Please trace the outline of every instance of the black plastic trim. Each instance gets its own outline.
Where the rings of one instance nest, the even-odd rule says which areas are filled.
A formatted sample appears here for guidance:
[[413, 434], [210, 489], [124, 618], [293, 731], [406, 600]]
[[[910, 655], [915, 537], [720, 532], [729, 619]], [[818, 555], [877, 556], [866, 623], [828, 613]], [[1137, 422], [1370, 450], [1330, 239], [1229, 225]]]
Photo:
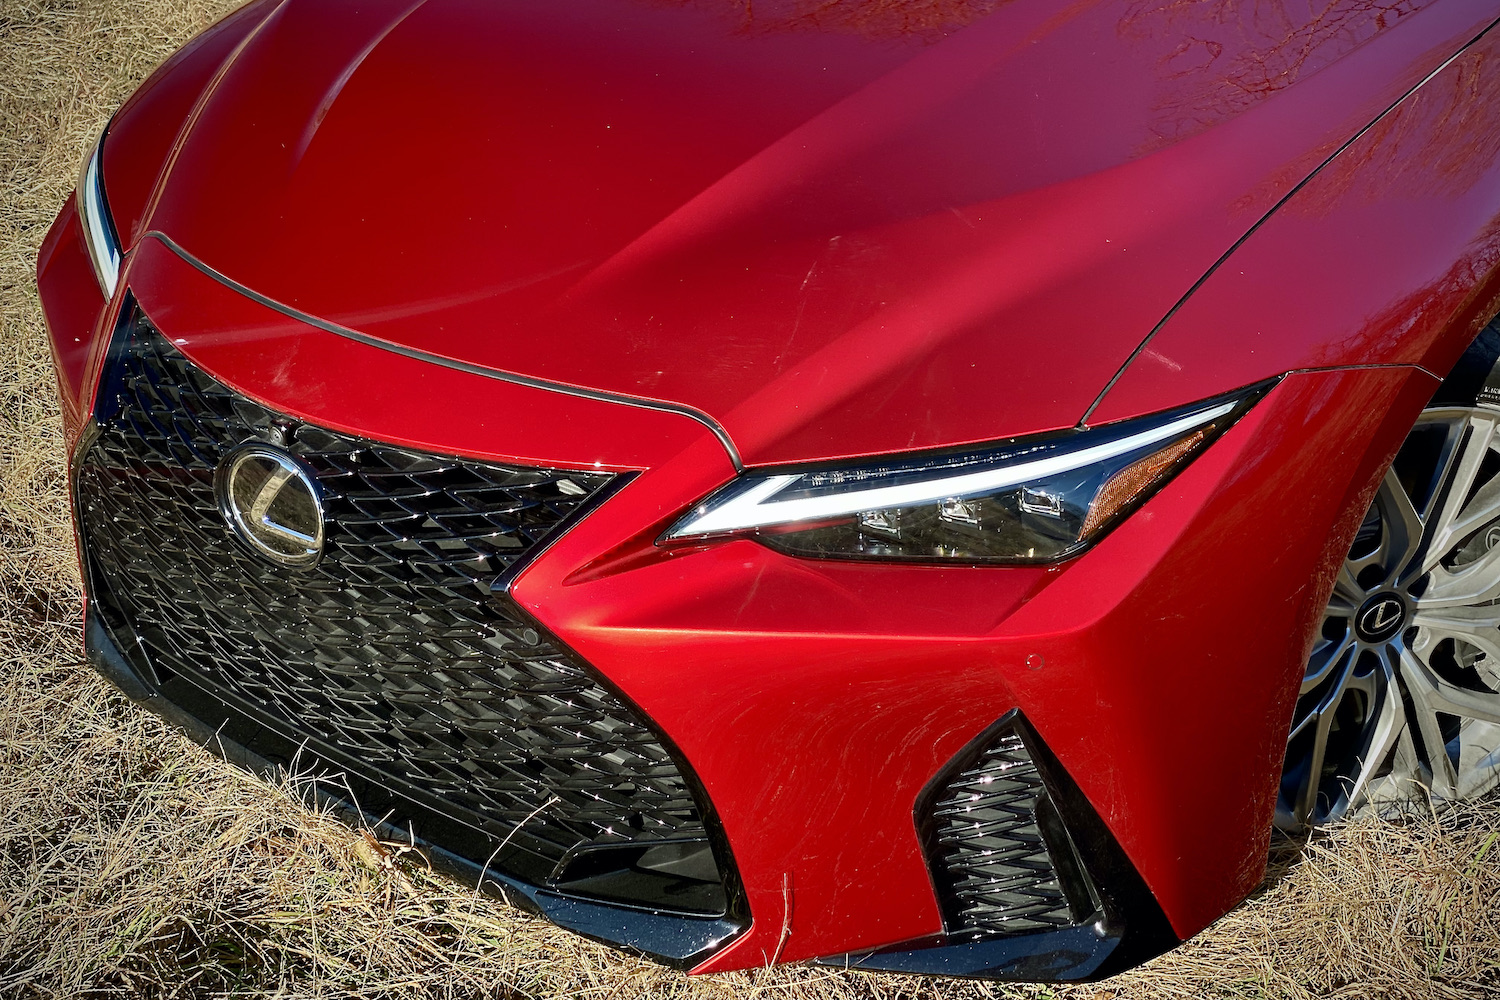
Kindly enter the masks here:
[[[1097, 912], [1084, 923], [1055, 930], [975, 939], [967, 934], [962, 940], [945, 933], [865, 952], [817, 958], [816, 964], [854, 969], [1018, 981], [1095, 981], [1147, 961], [1181, 943], [1155, 898], [1097, 812], [1019, 710], [1012, 710], [972, 741], [950, 761], [919, 796], [916, 814], [920, 828], [924, 809], [934, 792], [969, 766], [1004, 732], [1016, 731], [1036, 765], [1064, 832], [1093, 892], [1081, 897], [1079, 884], [1064, 889], [1071, 905], [1080, 909], [1097, 899]], [[1053, 846], [1059, 830], [1042, 831], [1055, 858], [1060, 851]]]

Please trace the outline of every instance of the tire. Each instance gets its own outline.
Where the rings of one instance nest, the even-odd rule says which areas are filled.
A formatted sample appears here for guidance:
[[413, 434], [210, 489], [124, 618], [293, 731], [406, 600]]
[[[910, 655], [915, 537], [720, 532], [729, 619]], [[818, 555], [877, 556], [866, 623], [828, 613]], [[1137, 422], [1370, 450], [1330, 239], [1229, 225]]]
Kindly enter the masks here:
[[1480, 391], [1500, 352], [1499, 319], [1480, 335], [1417, 421], [1386, 474], [1341, 569], [1307, 663], [1290, 730], [1276, 813], [1276, 826], [1293, 832], [1361, 813], [1395, 814], [1416, 808], [1424, 810], [1483, 795], [1500, 781], [1500, 407], [1479, 406]]

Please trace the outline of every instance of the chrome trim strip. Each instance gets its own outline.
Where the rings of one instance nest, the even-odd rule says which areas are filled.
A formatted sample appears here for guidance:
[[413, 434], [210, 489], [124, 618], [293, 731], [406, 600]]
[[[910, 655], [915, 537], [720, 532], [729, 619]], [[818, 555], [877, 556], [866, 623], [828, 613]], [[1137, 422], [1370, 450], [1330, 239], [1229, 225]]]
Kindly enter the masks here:
[[709, 429], [723, 446], [737, 473], [744, 470], [742, 458], [726, 430], [710, 415], [687, 405], [645, 399], [624, 394], [585, 388], [488, 368], [404, 346], [326, 321], [265, 296], [239, 283], [199, 260], [165, 234], [152, 229], [141, 237], [156, 240], [198, 271], [260, 304], [320, 330], [399, 355], [491, 379], [593, 400], [616, 403], [688, 417]]

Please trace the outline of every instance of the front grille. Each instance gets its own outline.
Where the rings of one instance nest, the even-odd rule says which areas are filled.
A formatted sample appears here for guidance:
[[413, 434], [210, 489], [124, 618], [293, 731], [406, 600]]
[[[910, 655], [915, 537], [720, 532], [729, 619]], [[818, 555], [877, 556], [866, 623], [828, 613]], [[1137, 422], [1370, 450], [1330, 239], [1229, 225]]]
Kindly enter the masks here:
[[[81, 458], [77, 473], [78, 506], [94, 607], [135, 669], [165, 685], [180, 677], [325, 762], [400, 795], [418, 818], [426, 811], [480, 833], [491, 856], [471, 859], [529, 883], [565, 887], [578, 859], [596, 884], [610, 850], [707, 844], [703, 818], [685, 776], [662, 741], [622, 697], [491, 591], [495, 580], [613, 480], [611, 476], [459, 460], [366, 441], [277, 414], [236, 393], [195, 367], [139, 314], [114, 344], [95, 417], [99, 434]], [[247, 441], [270, 442], [311, 468], [323, 494], [326, 548], [315, 568], [294, 570], [262, 560], [234, 535], [219, 507], [213, 480], [222, 455]], [[714, 911], [722, 897], [711, 862], [705, 876], [713, 891], [680, 894], [686, 911]]]
[[930, 796], [919, 821], [925, 830], [929, 856], [944, 908], [946, 930], [952, 935], [982, 937], [1051, 930], [1078, 924], [1093, 914], [1098, 903], [1018, 726], [1008, 724], [960, 756]]

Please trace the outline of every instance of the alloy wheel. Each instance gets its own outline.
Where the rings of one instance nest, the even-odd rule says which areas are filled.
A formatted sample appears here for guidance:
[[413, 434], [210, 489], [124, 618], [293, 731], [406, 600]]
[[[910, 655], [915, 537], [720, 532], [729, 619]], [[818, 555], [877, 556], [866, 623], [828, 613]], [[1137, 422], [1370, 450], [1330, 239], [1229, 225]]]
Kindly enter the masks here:
[[1359, 811], [1395, 812], [1476, 797], [1500, 780], [1500, 411], [1469, 407], [1441, 407], [1424, 411], [1385, 477], [1341, 569], [1308, 661], [1290, 733], [1276, 816], [1278, 827], [1290, 830], [1319, 825]]

